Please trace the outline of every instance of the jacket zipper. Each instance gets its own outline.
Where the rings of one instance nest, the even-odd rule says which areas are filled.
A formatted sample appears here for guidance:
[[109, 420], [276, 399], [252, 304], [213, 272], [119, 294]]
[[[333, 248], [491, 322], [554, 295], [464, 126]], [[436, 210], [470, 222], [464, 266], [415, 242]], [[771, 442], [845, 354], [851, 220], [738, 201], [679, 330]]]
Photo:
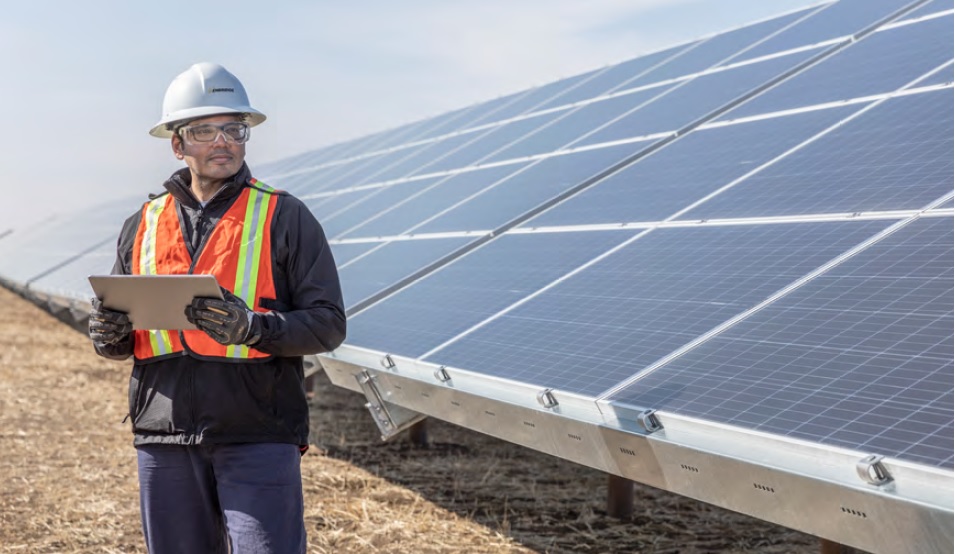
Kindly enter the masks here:
[[[191, 394], [190, 411], [192, 420], [193, 436], [191, 440], [194, 442], [197, 423], [197, 398], [195, 384], [195, 377], [196, 367], [190, 366], [190, 389]], [[198, 245], [192, 255], [192, 260], [188, 272], [189, 274], [193, 274], [195, 266], [210, 236], [215, 228], [205, 231], [200, 240]], [[205, 207], [200, 205], [197, 211], [196, 226], [193, 233], [198, 233], [204, 228], [203, 220], [206, 209], [224, 189], [230, 185], [226, 185], [221, 188], [210, 198]], [[179, 330], [180, 341], [183, 346], [182, 355], [184, 356], [188, 355], [188, 346], [185, 341], [183, 331]], [[184, 214], [180, 211], [179, 215], [182, 218]]]

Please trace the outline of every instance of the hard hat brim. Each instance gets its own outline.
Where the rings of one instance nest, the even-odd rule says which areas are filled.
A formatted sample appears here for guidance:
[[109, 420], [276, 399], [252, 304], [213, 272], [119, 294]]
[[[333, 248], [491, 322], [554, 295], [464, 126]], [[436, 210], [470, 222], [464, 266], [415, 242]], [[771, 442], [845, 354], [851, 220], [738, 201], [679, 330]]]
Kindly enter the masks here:
[[247, 116], [246, 122], [253, 127], [265, 121], [266, 115], [248, 106], [239, 108], [220, 106], [204, 106], [176, 112], [174, 118], [164, 118], [151, 128], [149, 132], [150, 135], [159, 138], [170, 138], [174, 134], [170, 127], [176, 127], [172, 124], [216, 115], [243, 114]]

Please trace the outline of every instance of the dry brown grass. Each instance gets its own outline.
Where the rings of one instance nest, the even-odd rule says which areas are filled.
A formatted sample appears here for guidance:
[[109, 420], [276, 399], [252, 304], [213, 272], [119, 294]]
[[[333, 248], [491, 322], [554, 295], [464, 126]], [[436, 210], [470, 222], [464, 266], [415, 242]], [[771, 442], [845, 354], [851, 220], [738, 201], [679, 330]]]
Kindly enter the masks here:
[[[401, 439], [382, 444], [359, 395], [334, 387], [320, 377], [320, 392], [313, 406], [313, 449], [302, 459], [310, 553], [370, 552], [395, 553], [655, 552], [660, 553], [749, 552], [815, 552], [818, 548], [815, 538], [647, 487], [637, 487], [637, 512], [629, 522], [607, 517], [604, 504], [606, 476], [592, 470], [440, 422], [430, 423], [431, 448], [418, 448]], [[0, 553], [107, 553], [144, 551], [139, 526], [135, 457], [127, 424], [123, 424], [128, 363], [108, 362], [95, 356], [86, 338], [10, 292], [0, 290]]]

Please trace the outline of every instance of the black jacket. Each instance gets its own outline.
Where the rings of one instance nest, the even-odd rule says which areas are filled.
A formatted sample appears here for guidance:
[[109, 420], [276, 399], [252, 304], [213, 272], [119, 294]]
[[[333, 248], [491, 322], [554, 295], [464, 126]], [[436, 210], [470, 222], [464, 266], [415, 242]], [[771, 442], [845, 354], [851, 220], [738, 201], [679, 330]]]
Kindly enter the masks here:
[[[308, 434], [308, 409], [304, 390], [303, 355], [330, 351], [343, 342], [345, 335], [345, 313], [335, 263], [321, 226], [300, 199], [284, 193], [279, 196], [271, 228], [273, 275], [277, 299], [265, 307], [274, 311], [264, 314], [263, 334], [255, 348], [275, 356], [267, 361], [201, 361], [184, 353], [181, 357], [134, 364], [129, 386], [129, 411], [136, 444], [161, 443], [186, 445], [249, 442], [276, 442], [306, 445]], [[187, 246], [191, 256], [252, 178], [246, 165], [202, 208], [191, 191], [189, 169], [179, 170], [163, 185], [176, 200], [176, 207]], [[131, 274], [133, 242], [141, 219], [141, 209], [125, 222], [118, 243], [114, 274]], [[128, 359], [134, 349], [131, 340], [96, 350], [100, 355], [113, 359]]]

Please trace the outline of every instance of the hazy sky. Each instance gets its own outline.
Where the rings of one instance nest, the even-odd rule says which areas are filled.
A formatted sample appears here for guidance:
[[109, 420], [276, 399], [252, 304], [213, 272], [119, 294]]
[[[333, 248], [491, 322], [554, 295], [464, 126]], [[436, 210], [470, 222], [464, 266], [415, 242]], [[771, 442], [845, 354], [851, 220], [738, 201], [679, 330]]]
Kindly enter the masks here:
[[131, 192], [161, 191], [161, 182], [182, 163], [173, 158], [168, 142], [146, 134], [158, 119], [164, 90], [175, 76], [197, 61], [220, 62], [242, 80], [254, 106], [270, 118], [254, 131], [247, 158], [254, 172], [256, 162], [270, 161], [538, 85], [818, 2], [814, 0], [543, 0], [307, 2], [195, 1], [135, 2], [90, 0], [18, 2], [5, 6], [0, 21], [0, 90], [5, 128], [0, 139], [0, 166], [4, 173], [0, 229], [21, 228], [54, 212], [65, 213]]

